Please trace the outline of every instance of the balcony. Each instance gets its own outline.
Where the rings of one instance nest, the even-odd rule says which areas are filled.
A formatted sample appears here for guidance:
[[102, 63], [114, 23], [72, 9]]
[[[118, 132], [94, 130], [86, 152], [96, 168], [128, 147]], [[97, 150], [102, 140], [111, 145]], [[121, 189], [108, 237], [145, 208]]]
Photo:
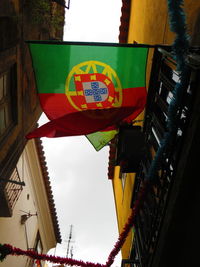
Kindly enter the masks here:
[[[195, 54], [199, 52], [198, 48], [196, 51], [192, 51], [188, 60], [187, 83], [176, 118], [176, 129], [174, 129], [172, 142], [164, 154], [160, 163], [159, 170], [154, 178], [151, 182], [151, 186], [146, 196], [143, 204], [135, 220], [134, 238], [129, 259], [122, 259], [122, 266], [142, 267], [195, 266], [199, 266], [198, 256], [198, 252], [200, 233], [199, 227], [200, 221], [198, 214], [200, 199], [199, 188], [197, 183], [199, 176], [199, 159], [200, 143], [199, 139], [200, 135], [200, 61], [196, 60]], [[156, 50], [154, 55], [151, 78], [149, 87], [144, 127], [143, 131], [147, 150], [146, 156], [141, 160], [139, 170], [137, 171], [135, 183], [132, 194], [131, 207], [133, 207], [134, 203], [138, 197], [138, 193], [149, 170], [153, 158], [160, 146], [166, 130], [168, 117], [167, 112], [170, 101], [172, 97], [172, 92], [178, 79], [178, 74], [175, 70], [177, 65], [171, 57], [170, 53], [164, 50]], [[191, 64], [191, 60], [195, 59], [196, 65]]]
[[12, 216], [12, 212], [17, 201], [20, 195], [23, 188], [24, 183], [21, 181], [17, 168], [15, 168], [9, 180], [0, 179], [0, 183], [0, 217], [10, 217]]

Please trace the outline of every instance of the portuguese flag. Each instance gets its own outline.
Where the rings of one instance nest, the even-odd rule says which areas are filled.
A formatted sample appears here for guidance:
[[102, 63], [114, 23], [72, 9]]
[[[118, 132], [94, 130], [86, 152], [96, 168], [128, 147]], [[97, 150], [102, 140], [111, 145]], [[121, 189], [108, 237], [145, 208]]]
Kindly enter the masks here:
[[146, 96], [145, 79], [148, 48], [143, 47], [114, 44], [88, 43], [56, 42], [28, 42], [32, 57], [36, 80], [38, 93], [42, 109], [50, 120], [49, 122], [27, 135], [27, 138], [44, 137], [54, 137], [78, 135], [87, 135], [88, 139], [93, 143], [94, 147], [98, 150], [116, 134], [117, 125], [124, 121], [130, 122], [138, 116], [144, 108], [146, 101]]

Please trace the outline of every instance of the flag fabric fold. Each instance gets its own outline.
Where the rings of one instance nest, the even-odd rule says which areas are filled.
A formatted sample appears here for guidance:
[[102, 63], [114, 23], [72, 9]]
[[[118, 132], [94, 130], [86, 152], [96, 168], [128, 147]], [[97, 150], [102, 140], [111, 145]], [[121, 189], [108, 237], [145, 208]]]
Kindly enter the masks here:
[[99, 131], [111, 131], [117, 129], [117, 125], [118, 127], [122, 121], [126, 121], [128, 124], [132, 121], [128, 119], [133, 116], [136, 117], [142, 110], [136, 106], [128, 107], [113, 108], [101, 110], [94, 110], [71, 113], [64, 116], [60, 118], [50, 121], [36, 129], [27, 135], [27, 139], [42, 137], [50, 137], [48, 138], [57, 137], [72, 136], [83, 135], [87, 135]]

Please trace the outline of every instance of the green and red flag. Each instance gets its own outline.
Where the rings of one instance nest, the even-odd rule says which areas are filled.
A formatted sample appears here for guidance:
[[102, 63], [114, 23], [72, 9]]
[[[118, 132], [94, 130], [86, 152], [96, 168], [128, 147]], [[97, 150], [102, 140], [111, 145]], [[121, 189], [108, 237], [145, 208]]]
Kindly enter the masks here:
[[29, 47], [31, 52], [36, 79], [37, 87], [41, 106], [50, 121], [46, 124], [35, 130], [27, 136], [29, 138], [47, 136], [48, 137], [54, 137], [74, 135], [86, 135], [93, 145], [98, 150], [110, 140], [116, 132], [116, 125], [124, 121], [131, 122], [143, 110], [146, 102], [146, 90], [145, 86], [146, 66], [148, 48], [135, 46], [125, 46], [117, 44], [76, 43], [62, 42], [29, 42]]

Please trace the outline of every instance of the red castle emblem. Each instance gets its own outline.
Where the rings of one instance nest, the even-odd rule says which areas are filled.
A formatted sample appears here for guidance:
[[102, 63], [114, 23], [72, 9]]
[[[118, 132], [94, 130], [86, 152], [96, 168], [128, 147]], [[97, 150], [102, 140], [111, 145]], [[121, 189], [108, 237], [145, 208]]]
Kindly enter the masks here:
[[112, 106], [114, 102], [115, 88], [113, 83], [110, 78], [109, 79], [106, 75], [99, 73], [90, 73], [88, 74], [78, 74], [74, 75], [74, 81], [78, 98], [76, 98], [76, 105], [82, 109], [82, 110], [87, 109], [91, 109], [108, 108], [112, 107]]

